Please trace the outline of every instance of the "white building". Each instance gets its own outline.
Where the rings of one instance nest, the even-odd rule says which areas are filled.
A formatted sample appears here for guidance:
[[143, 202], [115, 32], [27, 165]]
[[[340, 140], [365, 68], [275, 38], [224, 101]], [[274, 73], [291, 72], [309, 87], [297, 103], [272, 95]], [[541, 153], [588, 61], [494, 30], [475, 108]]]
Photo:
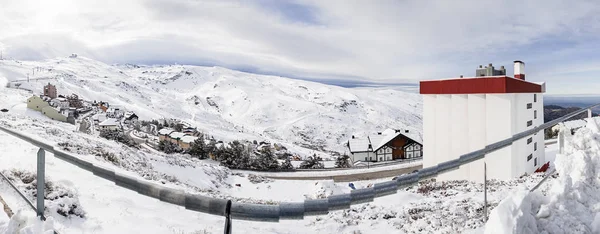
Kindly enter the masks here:
[[[487, 145], [509, 138], [516, 134], [543, 124], [543, 99], [542, 95], [545, 91], [545, 84], [525, 81], [524, 68], [524, 63], [520, 61], [515, 61], [515, 78], [504, 75], [425, 81], [420, 81], [420, 92], [423, 96], [424, 107], [423, 122], [424, 157], [423, 162], [424, 167], [434, 166], [440, 163], [457, 158], [461, 155], [477, 150], [483, 149]], [[510, 179], [524, 174], [533, 172], [545, 163], [544, 135], [541, 131], [487, 155], [485, 159], [476, 161], [439, 176], [441, 180], [465, 179], [473, 181], [483, 181], [484, 175], [484, 160], [487, 165], [487, 178], [492, 179]]]
[[67, 99], [58, 97], [60, 98], [55, 98], [50, 101], [50, 104], [55, 107], [64, 108], [69, 108], [69, 103]]
[[119, 126], [119, 122], [115, 119], [111, 118], [109, 118], [104, 121], [98, 124], [100, 128], [100, 129], [105, 130], [117, 130]]

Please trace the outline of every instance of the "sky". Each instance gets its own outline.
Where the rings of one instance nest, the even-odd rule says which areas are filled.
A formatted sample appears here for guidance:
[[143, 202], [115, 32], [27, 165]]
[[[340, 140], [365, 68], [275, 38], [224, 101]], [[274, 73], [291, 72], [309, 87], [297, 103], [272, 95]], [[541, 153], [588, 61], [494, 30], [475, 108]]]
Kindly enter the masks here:
[[348, 0], [133, 0], [105, 0], [101, 1], [73, 0], [36, 1], [30, 0], [0, 0], [0, 49], [5, 57], [24, 60], [38, 60], [68, 55], [74, 53], [108, 63], [179, 64], [218, 66], [249, 72], [297, 78], [350, 87], [381, 84], [397, 84], [416, 87], [418, 81], [466, 76], [473, 76], [477, 67], [491, 63], [498, 67], [504, 65], [511, 75], [514, 60], [525, 61], [526, 79], [538, 82], [544, 81], [549, 94], [600, 94], [600, 79], [597, 75], [600, 69], [600, 4], [595, 1], [541, 0], [526, 1], [518, 0], [495, 1], [481, 0], [448, 1], [444, 0], [419, 1], [397, 0], [360, 1]]

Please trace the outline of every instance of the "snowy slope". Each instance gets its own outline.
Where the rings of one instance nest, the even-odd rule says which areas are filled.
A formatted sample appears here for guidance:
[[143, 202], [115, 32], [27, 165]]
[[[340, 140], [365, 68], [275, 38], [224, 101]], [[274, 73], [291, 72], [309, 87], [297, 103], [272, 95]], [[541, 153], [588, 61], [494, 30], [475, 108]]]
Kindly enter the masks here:
[[110, 65], [81, 57], [77, 58], [59, 58], [42, 61], [0, 61], [0, 77], [4, 77], [9, 81], [26, 80], [29, 72], [31, 81], [18, 82], [21, 88], [40, 93], [44, 84], [51, 82], [57, 85], [58, 93], [67, 95], [74, 93], [88, 100], [101, 100], [120, 105], [137, 113], [142, 119], [159, 118], [179, 118], [220, 139], [226, 140], [243, 139], [269, 140], [282, 143], [293, 151], [305, 155], [312, 154], [314, 149], [343, 152], [346, 148], [344, 144], [352, 134], [361, 136], [388, 128], [407, 129], [420, 135], [422, 123], [421, 117], [422, 109], [419, 95], [389, 89], [373, 88], [361, 88], [351, 89], [311, 82], [272, 76], [250, 74], [217, 67], [183, 66], [179, 65], [163, 66]]

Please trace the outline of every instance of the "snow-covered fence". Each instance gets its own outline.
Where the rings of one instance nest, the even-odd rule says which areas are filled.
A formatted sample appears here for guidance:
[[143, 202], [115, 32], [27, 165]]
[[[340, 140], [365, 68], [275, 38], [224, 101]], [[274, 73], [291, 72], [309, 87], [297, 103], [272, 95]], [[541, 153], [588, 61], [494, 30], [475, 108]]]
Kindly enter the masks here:
[[[330, 211], [347, 209], [354, 204], [370, 202], [375, 198], [393, 194], [398, 190], [415, 184], [419, 181], [437, 176], [442, 173], [457, 169], [463, 165], [483, 158], [489, 153], [507, 146], [518, 140], [522, 139], [581, 113], [600, 105], [596, 104], [571, 113], [562, 117], [520, 133], [501, 141], [489, 145], [482, 149], [462, 155], [457, 159], [444, 162], [432, 167], [424, 168], [416, 172], [400, 176], [395, 180], [375, 184], [372, 187], [354, 190], [347, 194], [332, 195], [326, 198], [309, 200], [298, 202], [288, 202], [272, 205], [237, 203], [231, 203], [231, 217], [235, 219], [276, 222], [282, 219], [302, 219], [306, 216], [326, 214]], [[190, 210], [221, 216], [227, 216], [226, 209], [228, 200], [203, 196], [186, 192], [142, 179], [135, 178], [95, 164], [28, 136], [0, 126], [0, 130], [26, 141], [53, 154], [58, 158], [93, 173], [93, 174], [113, 182], [118, 186], [135, 191], [140, 194], [156, 198], [162, 201], [178, 205]]]

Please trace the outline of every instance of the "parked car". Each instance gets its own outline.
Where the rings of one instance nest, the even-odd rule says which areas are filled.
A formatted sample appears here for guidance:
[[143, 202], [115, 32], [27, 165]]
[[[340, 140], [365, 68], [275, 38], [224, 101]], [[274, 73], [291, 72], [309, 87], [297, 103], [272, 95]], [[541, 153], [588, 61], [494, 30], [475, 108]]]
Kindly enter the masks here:
[[6, 109], [1, 109], [0, 111], [4, 112], [8, 112], [8, 110]]

